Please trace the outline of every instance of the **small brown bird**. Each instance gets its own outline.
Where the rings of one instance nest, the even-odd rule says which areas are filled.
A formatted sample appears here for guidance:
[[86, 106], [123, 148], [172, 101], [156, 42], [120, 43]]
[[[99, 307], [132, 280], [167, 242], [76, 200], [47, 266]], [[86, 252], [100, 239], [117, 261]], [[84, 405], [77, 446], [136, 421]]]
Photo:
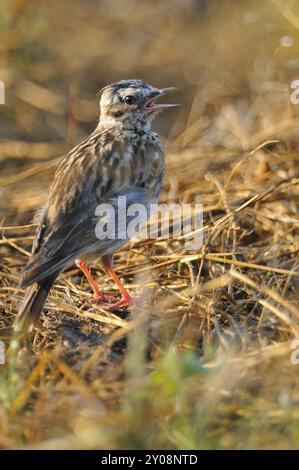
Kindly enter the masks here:
[[[32, 256], [24, 270], [20, 285], [28, 288], [16, 319], [14, 329], [17, 333], [30, 331], [40, 315], [48, 293], [59, 273], [74, 263], [83, 271], [93, 290], [95, 302], [106, 302], [106, 308], [111, 311], [130, 304], [133, 300], [112, 268], [112, 255], [121, 246], [128, 241], [128, 237], [124, 237], [117, 233], [114, 238], [99, 239], [96, 235], [96, 227], [98, 222], [97, 207], [101, 204], [109, 203], [114, 207], [117, 217], [119, 196], [126, 196], [126, 206], [135, 203], [143, 204], [147, 208], [158, 200], [162, 187], [164, 176], [164, 151], [157, 134], [151, 131], [151, 124], [158, 111], [179, 105], [155, 103], [157, 98], [175, 89], [173, 88], [157, 89], [140, 80], [123, 80], [107, 86], [100, 91], [100, 116], [98, 125], [92, 134], [63, 157], [56, 171], [46, 204], [39, 214], [39, 224], [32, 247]], [[121, 296], [119, 301], [100, 292], [91, 274], [86, 261], [100, 257], [106, 271], [113, 278], [119, 289]]]

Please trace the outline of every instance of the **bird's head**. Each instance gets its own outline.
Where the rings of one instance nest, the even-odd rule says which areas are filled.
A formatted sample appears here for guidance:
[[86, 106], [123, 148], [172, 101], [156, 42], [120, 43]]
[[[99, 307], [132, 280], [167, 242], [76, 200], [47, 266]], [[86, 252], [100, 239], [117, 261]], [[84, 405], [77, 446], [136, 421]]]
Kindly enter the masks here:
[[158, 98], [176, 89], [174, 87], [158, 89], [140, 80], [123, 80], [104, 87], [99, 93], [100, 99], [100, 124], [105, 123], [111, 126], [127, 125], [137, 127], [150, 128], [151, 123], [155, 116], [162, 110], [178, 106], [177, 104], [165, 104], [155, 102]]

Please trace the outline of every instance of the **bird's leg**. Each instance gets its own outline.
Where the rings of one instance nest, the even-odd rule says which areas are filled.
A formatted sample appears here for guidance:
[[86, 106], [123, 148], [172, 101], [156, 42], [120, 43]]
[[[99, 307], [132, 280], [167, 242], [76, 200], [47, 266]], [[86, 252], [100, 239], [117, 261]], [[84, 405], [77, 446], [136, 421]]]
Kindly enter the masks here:
[[115, 302], [116, 298], [112, 296], [108, 296], [102, 293], [99, 289], [91, 273], [87, 264], [84, 260], [78, 258], [75, 262], [76, 266], [82, 271], [89, 283], [92, 288], [94, 295], [93, 302]]
[[121, 281], [113, 269], [112, 260], [110, 256], [104, 256], [102, 259], [103, 266], [107, 273], [111, 276], [118, 288], [121, 294], [121, 299], [111, 305], [103, 307], [109, 311], [113, 311], [121, 307], [130, 305], [133, 303], [133, 299], [123, 285]]

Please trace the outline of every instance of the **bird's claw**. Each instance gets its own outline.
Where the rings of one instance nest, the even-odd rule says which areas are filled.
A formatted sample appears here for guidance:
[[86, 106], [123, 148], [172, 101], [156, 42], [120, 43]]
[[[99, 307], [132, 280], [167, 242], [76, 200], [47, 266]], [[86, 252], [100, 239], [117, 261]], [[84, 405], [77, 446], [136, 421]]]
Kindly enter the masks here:
[[107, 295], [101, 293], [101, 294], [94, 296], [93, 300], [92, 298], [92, 303], [94, 304], [105, 303], [109, 303], [113, 302], [115, 303], [118, 301], [116, 297]]
[[129, 306], [133, 304], [133, 299], [131, 296], [127, 295], [125, 297], [124, 295], [121, 299], [110, 305], [108, 305], [100, 306], [105, 310], [111, 312], [112, 312], [121, 308]]

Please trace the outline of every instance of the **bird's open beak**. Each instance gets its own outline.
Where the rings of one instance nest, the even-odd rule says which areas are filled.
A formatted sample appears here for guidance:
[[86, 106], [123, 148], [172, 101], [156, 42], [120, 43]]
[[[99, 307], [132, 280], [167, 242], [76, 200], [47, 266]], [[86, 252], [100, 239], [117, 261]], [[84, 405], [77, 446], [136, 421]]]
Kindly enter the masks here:
[[148, 111], [152, 112], [153, 111], [157, 111], [169, 108], [178, 107], [182, 105], [178, 104], [170, 104], [156, 103], [156, 100], [160, 97], [169, 93], [176, 90], [176, 88], [174, 87], [171, 87], [167, 88], [163, 88], [158, 90], [151, 96], [149, 100], [147, 100], [144, 106], [145, 110]]

